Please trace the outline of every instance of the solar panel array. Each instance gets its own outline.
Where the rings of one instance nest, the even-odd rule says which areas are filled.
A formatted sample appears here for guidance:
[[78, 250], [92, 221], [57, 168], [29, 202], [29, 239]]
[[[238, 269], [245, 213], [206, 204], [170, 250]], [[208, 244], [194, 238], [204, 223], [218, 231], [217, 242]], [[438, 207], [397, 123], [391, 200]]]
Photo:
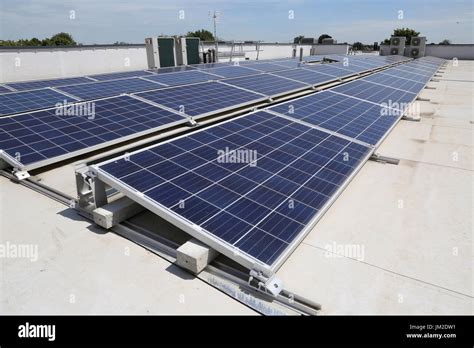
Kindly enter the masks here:
[[136, 93], [137, 96], [174, 110], [184, 115], [196, 117], [202, 117], [214, 113], [223, 111], [227, 109], [254, 103], [266, 99], [261, 95], [248, 91], [217, 82], [207, 82], [203, 83], [161, 89], [153, 91], [147, 92]]
[[0, 118], [0, 149], [4, 151], [18, 162], [25, 166], [67, 154], [71, 155], [85, 149], [91, 150], [98, 145], [104, 145], [120, 139], [125, 140], [128, 136], [140, 134], [163, 126], [187, 122], [184, 117], [128, 96], [120, 96], [93, 102], [93, 106], [79, 103], [78, 107], [82, 106], [81, 111], [70, 112], [71, 108], [67, 107], [45, 110], [27, 114]]
[[165, 86], [157, 82], [153, 82], [138, 78], [128, 78], [130, 79], [105, 81], [97, 82], [93, 82], [82, 84], [58, 87], [57, 90], [67, 93], [83, 100], [88, 100], [123, 94], [155, 89]]
[[[295, 63], [295, 60], [284, 60], [249, 62], [242, 62], [244, 66], [234, 66], [228, 63], [218, 63], [181, 67], [165, 68], [154, 71], [147, 71], [107, 74], [94, 77], [105, 81], [90, 82], [88, 78], [77, 78], [37, 81], [40, 86], [50, 83], [57, 85], [56, 90], [48, 88], [18, 92], [7, 92], [0, 95], [1, 116], [29, 111], [27, 124], [34, 124], [32, 119], [54, 114], [54, 110], [45, 110], [43, 114], [32, 110], [51, 108], [57, 105], [84, 100], [93, 100], [99, 107], [111, 102], [96, 100], [99, 98], [140, 91], [136, 96], [149, 101], [161, 112], [165, 109], [171, 115], [177, 114], [178, 118], [157, 116], [156, 123], [143, 119], [149, 125], [154, 124], [155, 128], [163, 126], [160, 119], [172, 124], [178, 119], [186, 123], [184, 116], [202, 117], [239, 107], [256, 104], [272, 97], [331, 81], [344, 75], [351, 74], [347, 66], [356, 66], [361, 69], [379, 67], [387, 65], [387, 59], [355, 59], [351, 58], [343, 63], [326, 64], [303, 68], [289, 69], [283, 63]], [[10, 145], [1, 149], [11, 155], [21, 153], [25, 161], [19, 164], [31, 167], [33, 159], [38, 159], [40, 163], [45, 159], [51, 159], [62, 152], [32, 153], [31, 149], [19, 147], [24, 139], [16, 139], [21, 142], [11, 142], [15, 136], [21, 138], [22, 134], [32, 135], [26, 128], [12, 134], [0, 127], [1, 135], [0, 142]], [[406, 83], [399, 86], [395, 80], [388, 81], [386, 76], [364, 82], [378, 85], [383, 84], [398, 88], [410, 90]], [[438, 68], [436, 64], [431, 63], [426, 66], [420, 62], [411, 66], [421, 75]], [[96, 144], [97, 139], [85, 141], [90, 143], [89, 147], [106, 144], [110, 135], [104, 132], [104, 138]], [[70, 149], [68, 154], [76, 153], [75, 146], [66, 142], [55, 145]], [[244, 74], [244, 77], [226, 78], [213, 74], [213, 70], [229, 76]], [[355, 91], [346, 88], [335, 92], [349, 95]], [[127, 114], [127, 108], [122, 108], [119, 113], [116, 109], [113, 114], [120, 118], [120, 113]], [[77, 84], [61, 86], [70, 81], [82, 82]], [[134, 134], [138, 134], [141, 130], [131, 120], [131, 125], [138, 129]], [[3, 124], [10, 126], [11, 118], [7, 118]], [[224, 83], [206, 81], [218, 79], [226, 82]], [[19, 88], [29, 88], [34, 85], [29, 84]], [[317, 67], [329, 73], [321, 73]], [[281, 70], [273, 70], [276, 65]], [[360, 139], [364, 139], [364, 134], [360, 134]], [[102, 120], [97, 123], [100, 129]], [[124, 134], [130, 131], [120, 130]], [[66, 120], [70, 123], [73, 117]], [[152, 90], [147, 93], [142, 90]]]
[[[116, 182], [119, 186], [131, 189], [157, 209], [182, 217], [180, 218], [208, 238], [222, 244], [230, 250], [246, 255], [260, 264], [270, 267], [287, 251], [309, 223], [325, 206], [337, 190], [345, 184], [350, 176], [371, 151], [369, 147], [358, 144], [310, 127], [264, 112], [257, 112], [244, 117], [130, 154], [126, 159], [122, 157], [100, 165], [98, 171]], [[256, 157], [246, 162], [235, 162], [218, 153], [224, 149], [231, 149], [237, 153], [241, 151], [256, 152]]]
[[25, 112], [33, 110], [47, 108], [53, 106], [58, 103], [77, 101], [77, 99], [48, 88], [43, 89], [15, 92], [0, 94], [0, 116]]

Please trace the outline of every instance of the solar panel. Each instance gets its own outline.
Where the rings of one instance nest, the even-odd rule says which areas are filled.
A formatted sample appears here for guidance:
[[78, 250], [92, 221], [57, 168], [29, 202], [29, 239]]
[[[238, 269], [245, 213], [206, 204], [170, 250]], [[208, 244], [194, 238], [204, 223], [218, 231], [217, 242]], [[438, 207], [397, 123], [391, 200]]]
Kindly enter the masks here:
[[161, 83], [165, 85], [172, 86], [182, 85], [221, 79], [221, 77], [204, 72], [204, 71], [195, 70], [193, 71], [189, 71], [181, 72], [166, 74], [160, 74], [148, 77], [146, 79]]
[[392, 126], [402, 115], [400, 111], [391, 109], [375, 104], [334, 93], [328, 90], [279, 104], [268, 109], [268, 110], [321, 127], [326, 129], [369, 144], [374, 145], [378, 144]]
[[240, 66], [226, 66], [224, 67], [210, 68], [205, 71], [209, 73], [210, 73], [227, 78], [245, 76], [258, 74], [261, 72], [260, 71]]
[[415, 73], [409, 71], [402, 67], [398, 68], [390, 68], [383, 71], [385, 75], [386, 74], [395, 77], [402, 78], [416, 82], [424, 83], [425, 84], [431, 79], [432, 75], [432, 74], [427, 75], [413, 74]]
[[266, 100], [266, 97], [234, 87], [216, 82], [207, 82], [196, 84], [176, 87], [147, 92], [137, 93], [136, 95], [182, 113], [189, 116], [200, 116], [200, 117], [238, 107], [255, 103], [259, 101]]
[[191, 71], [196, 70], [196, 68], [192, 66], [178, 66], [174, 67], [164, 67], [156, 69], [151, 69], [146, 71], [150, 71], [156, 74], [162, 74], [178, 72]]
[[199, 69], [206, 69], [220, 67], [230, 66], [234, 64], [235, 63], [222, 62], [224, 63], [208, 63], [192, 65], [191, 66], [196, 68]]
[[80, 98], [84, 100], [94, 99], [117, 95], [125, 93], [129, 93], [149, 90], [161, 88], [164, 86], [156, 82], [147, 81], [139, 78], [127, 78], [129, 79], [114, 80], [97, 82], [93, 82], [85, 84], [58, 87], [57, 89], [59, 90]]
[[398, 107], [402, 109], [404, 108], [416, 98], [416, 94], [402, 90], [386, 87], [366, 81], [360, 80], [357, 80], [332, 88], [331, 91], [373, 102], [379, 104], [383, 103], [386, 105], [392, 105], [393, 108]]
[[418, 94], [424, 87], [425, 85], [424, 83], [418, 82], [413, 81], [402, 78], [397, 77], [381, 72], [382, 73], [373, 74], [363, 78], [362, 81], [367, 81], [380, 84], [381, 85], [395, 88], [399, 89]]
[[277, 60], [273, 61], [273, 64], [279, 65], [283, 67], [292, 68], [304, 67], [305, 65], [305, 64], [296, 60]]
[[352, 72], [332, 65], [335, 63], [330, 63], [332, 64], [327, 64], [307, 65], [303, 68], [310, 71], [314, 71], [326, 74], [331, 76], [340, 78], [355, 74]]
[[272, 73], [274, 75], [275, 75], [314, 85], [319, 84], [330, 81], [335, 79], [334, 77], [326, 74], [320, 73], [314, 70], [310, 70], [298, 68], [297, 69], [285, 70]]
[[[275, 271], [298, 244], [373, 151], [370, 148], [312, 128], [261, 111], [181, 137], [165, 143], [153, 146], [95, 166], [99, 179], [114, 187], [162, 217], [176, 224], [195, 237], [247, 267]], [[234, 160], [237, 153], [254, 153], [256, 157], [241, 161]]]
[[[87, 103], [79, 103], [76, 108], [51, 109], [27, 114], [0, 118], [0, 149], [24, 166], [31, 166], [38, 162], [57, 160], [81, 151], [91, 151], [99, 147], [125, 140], [131, 137], [137, 136], [158, 128], [164, 125], [170, 126], [176, 124], [187, 122], [186, 118], [128, 96], [121, 96]], [[70, 114], [67, 110], [74, 110], [74, 115]]]
[[1, 86], [0, 84], [0, 94], [4, 93], [8, 93], [13, 91], [12, 90], [4, 86]]
[[45, 87], [52, 87], [71, 84], [87, 83], [92, 81], [90, 79], [83, 77], [77, 77], [73, 78], [54, 79], [46, 80], [28, 81], [22, 82], [8, 83], [7, 85], [19, 91], [42, 88]]
[[224, 82], [228, 84], [249, 90], [269, 96], [276, 96], [285, 93], [310, 87], [309, 85], [301, 82], [294, 81], [281, 77], [268, 74], [261, 74], [259, 75], [255, 75], [231, 79], [226, 79]]
[[125, 78], [136, 77], [145, 76], [149, 76], [153, 74], [150, 71], [140, 70], [138, 71], [132, 71], [122, 72], [112, 73], [93, 75], [89, 75], [93, 78], [100, 81], [105, 81], [118, 79]]
[[245, 64], [245, 68], [246, 67], [261, 71], [262, 72], [271, 72], [284, 70], [289, 68], [280, 65], [269, 63], [255, 63], [253, 64]]
[[58, 103], [69, 102], [75, 101], [74, 99], [49, 88], [36, 90], [15, 92], [0, 94], [0, 115], [5, 115], [25, 112], [40, 109], [51, 107]]

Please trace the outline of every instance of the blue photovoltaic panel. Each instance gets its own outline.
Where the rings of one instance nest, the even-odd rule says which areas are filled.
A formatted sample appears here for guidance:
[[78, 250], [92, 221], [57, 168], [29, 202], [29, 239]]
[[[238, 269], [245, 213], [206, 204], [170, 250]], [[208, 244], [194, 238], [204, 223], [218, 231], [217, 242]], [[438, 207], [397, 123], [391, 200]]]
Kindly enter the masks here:
[[277, 60], [272, 62], [274, 64], [279, 65], [283, 67], [290, 68], [294, 68], [303, 67], [307, 65], [300, 62], [297, 60]]
[[271, 72], [285, 70], [289, 68], [280, 65], [269, 63], [254, 63], [252, 64], [246, 64], [243, 66], [250, 68], [258, 70], [262, 72]]
[[13, 91], [3, 86], [0, 86], [0, 94], [12, 92]]
[[257, 70], [251, 69], [241, 66], [225, 66], [227, 67], [223, 67], [211, 68], [207, 69], [206, 72], [214, 74], [221, 76], [225, 78], [229, 78], [236, 77], [260, 74], [261, 72]]
[[366, 67], [357, 65], [355, 64], [351, 64], [348, 62], [346, 63], [333, 63], [332, 62], [331, 67], [341, 69], [346, 70], [352, 73], [358, 73], [366, 71], [371, 69]]
[[93, 82], [85, 84], [58, 87], [57, 89], [85, 100], [94, 99], [123, 94], [162, 88], [164, 86], [157, 83], [137, 78], [127, 78], [129, 79], [116, 80], [97, 82]]
[[53, 79], [49, 80], [27, 81], [23, 82], [9, 83], [7, 85], [19, 91], [25, 90], [36, 89], [46, 87], [54, 87], [64, 85], [74, 84], [87, 83], [92, 81], [88, 78], [82, 77], [76, 77], [74, 78]]
[[362, 80], [356, 80], [351, 82], [341, 85], [331, 89], [332, 91], [380, 104], [391, 105], [394, 107], [398, 105], [400, 109], [404, 108], [416, 98], [416, 94], [414, 93], [383, 86]]
[[255, 75], [238, 78], [230, 79], [226, 79], [224, 82], [231, 85], [246, 89], [269, 96], [273, 96], [299, 89], [309, 87], [307, 84], [291, 80], [281, 77], [268, 74], [262, 74], [258, 75]]
[[362, 80], [380, 84], [385, 86], [399, 89], [418, 94], [424, 87], [426, 85], [423, 83], [417, 82], [397, 77], [391, 75], [385, 74], [382, 72], [380, 73], [373, 74], [363, 78]]
[[197, 84], [176, 87], [147, 92], [137, 93], [137, 96], [144, 98], [182, 113], [189, 116], [199, 116], [217, 112], [228, 108], [256, 102], [266, 97], [254, 93], [216, 82], [206, 82]]
[[326, 74], [320, 73], [316, 71], [298, 68], [296, 69], [287, 70], [271, 73], [275, 75], [288, 78], [295, 80], [313, 85], [320, 84], [324, 82], [330, 81], [335, 79], [334, 77]]
[[302, 67], [305, 69], [322, 73], [335, 77], [342, 77], [355, 74], [352, 72], [332, 65], [336, 63], [330, 63], [332, 64], [327, 64], [309, 65]]
[[69, 102], [75, 101], [75, 100], [51, 89], [45, 89], [15, 92], [0, 94], [0, 115], [5, 115], [12, 114], [53, 107], [58, 103]]
[[215, 75], [209, 74], [203, 71], [195, 70], [193, 71], [189, 71], [181, 72], [166, 74], [160, 74], [145, 78], [148, 80], [152, 80], [166, 85], [173, 86], [189, 84], [214, 80], [223, 79]]
[[105, 81], [118, 79], [125, 78], [136, 77], [145, 76], [149, 76], [153, 74], [150, 71], [140, 70], [138, 71], [132, 71], [124, 72], [112, 73], [93, 75], [89, 76], [93, 78], [100, 81]]
[[0, 148], [14, 158], [19, 155], [19, 162], [26, 165], [96, 146], [125, 137], [175, 122], [186, 122], [186, 118], [128, 96], [121, 96], [102, 100], [94, 101], [94, 110], [91, 104], [83, 108], [82, 116], [65, 115], [57, 114], [56, 109], [42, 111], [21, 115], [0, 118]]
[[403, 78], [409, 80], [425, 84], [431, 79], [432, 74], [420, 75], [407, 70], [403, 67], [405, 66], [401, 66], [396, 68], [391, 68], [384, 70], [383, 71], [384, 74], [392, 76], [399, 78]]
[[208, 63], [192, 65], [191, 66], [198, 69], [206, 69], [213, 68], [231, 66], [235, 64], [233, 63], [228, 63], [224, 62], [222, 63]]
[[[369, 148], [262, 111], [167, 142], [130, 154], [127, 160], [118, 159], [99, 165], [99, 172], [113, 178], [120, 186], [135, 189], [141, 198], [160, 209], [179, 216], [201, 233], [220, 241], [230, 252], [237, 251], [271, 267], [279, 257], [294, 244], [295, 240], [322, 209], [371, 151]], [[256, 154], [250, 161], [233, 161], [220, 152], [226, 149], [245, 151]]]
[[196, 70], [196, 68], [192, 66], [177, 66], [175, 67], [165, 67], [154, 69], [146, 70], [153, 72], [157, 74], [163, 74], [170, 73], [187, 71], [191, 71]]
[[375, 104], [333, 93], [329, 90], [314, 94], [271, 107], [269, 110], [285, 115], [292, 118], [304, 121], [309, 123], [370, 144], [375, 145], [380, 141], [390, 128], [401, 117], [401, 112], [397, 110], [392, 110]]

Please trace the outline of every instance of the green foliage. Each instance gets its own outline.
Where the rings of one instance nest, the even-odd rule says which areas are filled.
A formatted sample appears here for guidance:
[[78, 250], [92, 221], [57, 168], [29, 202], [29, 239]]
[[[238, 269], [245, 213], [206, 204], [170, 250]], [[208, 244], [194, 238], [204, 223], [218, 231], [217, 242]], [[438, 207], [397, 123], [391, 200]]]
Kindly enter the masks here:
[[214, 41], [214, 36], [210, 31], [203, 29], [193, 32], [189, 32], [185, 35], [188, 37], [199, 37], [201, 41]]
[[361, 42], [354, 42], [352, 46], [353, 50], [363, 50], [364, 46]]
[[323, 34], [321, 35], [320, 35], [318, 39], [318, 43], [321, 44], [323, 40], [324, 39], [329, 38], [333, 38], [329, 35], [327, 34]]
[[293, 41], [294, 44], [298, 44], [302, 42], [301, 41], [304, 37], [304, 35], [300, 35], [296, 37], [295, 37]]
[[[396, 28], [398, 29], [394, 29], [392, 36], [395, 36], [406, 37], [406, 45], [410, 45], [411, 39], [412, 37], [416, 37], [420, 35], [420, 32], [418, 32], [412, 29], [408, 28]], [[381, 43], [384, 44], [390, 44], [390, 39], [386, 39]]]
[[447, 39], [445, 39], [438, 44], [440, 45], [450, 45], [451, 43], [451, 41]]
[[61, 32], [54, 35], [50, 38], [46, 38], [42, 40], [37, 39], [39, 38], [25, 39], [20, 39], [16, 41], [12, 40], [0, 40], [0, 46], [76, 46], [77, 44], [73, 37], [68, 33]]

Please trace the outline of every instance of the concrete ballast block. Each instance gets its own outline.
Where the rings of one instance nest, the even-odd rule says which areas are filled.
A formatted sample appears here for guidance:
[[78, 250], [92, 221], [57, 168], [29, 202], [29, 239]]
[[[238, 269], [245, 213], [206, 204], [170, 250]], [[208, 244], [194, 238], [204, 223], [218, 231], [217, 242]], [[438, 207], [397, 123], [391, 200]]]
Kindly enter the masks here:
[[109, 229], [114, 226], [123, 221], [135, 215], [144, 210], [144, 208], [140, 205], [125, 196], [111, 203], [105, 205], [101, 207], [94, 209], [93, 214], [94, 222], [100, 226], [104, 228]]
[[177, 249], [177, 257], [176, 261], [177, 265], [187, 270], [196, 275], [200, 273], [218, 254], [218, 252], [197, 240], [193, 238], [182, 245]]

